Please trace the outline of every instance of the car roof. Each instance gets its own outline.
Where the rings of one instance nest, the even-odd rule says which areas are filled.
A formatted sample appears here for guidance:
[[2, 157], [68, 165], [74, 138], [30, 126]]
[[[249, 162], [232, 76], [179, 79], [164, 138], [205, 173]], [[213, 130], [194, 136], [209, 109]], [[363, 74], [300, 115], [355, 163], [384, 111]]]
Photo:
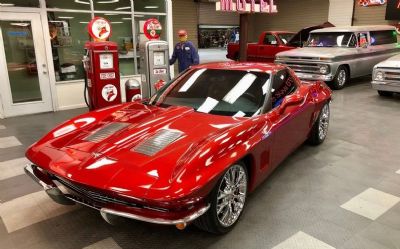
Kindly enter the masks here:
[[353, 32], [372, 31], [391, 30], [395, 31], [395, 27], [394, 26], [386, 25], [367, 25], [363, 26], [350, 26], [332, 27], [320, 29], [317, 29], [311, 32], [312, 33], [331, 32]]
[[271, 73], [271, 72], [275, 72], [281, 70], [285, 68], [285, 66], [271, 63], [266, 63], [244, 62], [236, 62], [232, 61], [230, 62], [219, 62], [209, 63], [193, 66], [192, 67], [192, 68], [199, 69], [217, 69], [228, 70], [249, 71], [261, 71]]

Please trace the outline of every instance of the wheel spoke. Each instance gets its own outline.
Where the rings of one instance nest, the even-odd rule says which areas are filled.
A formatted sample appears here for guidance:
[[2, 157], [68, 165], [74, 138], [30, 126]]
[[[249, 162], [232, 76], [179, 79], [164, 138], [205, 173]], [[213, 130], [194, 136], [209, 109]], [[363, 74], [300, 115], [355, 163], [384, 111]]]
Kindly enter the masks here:
[[234, 165], [228, 169], [222, 179], [217, 196], [217, 205], [216, 209], [217, 213], [217, 217], [221, 225], [225, 227], [229, 227], [235, 223], [239, 217], [243, 209], [246, 198], [247, 190], [247, 179], [246, 174], [244, 168], [240, 165]]

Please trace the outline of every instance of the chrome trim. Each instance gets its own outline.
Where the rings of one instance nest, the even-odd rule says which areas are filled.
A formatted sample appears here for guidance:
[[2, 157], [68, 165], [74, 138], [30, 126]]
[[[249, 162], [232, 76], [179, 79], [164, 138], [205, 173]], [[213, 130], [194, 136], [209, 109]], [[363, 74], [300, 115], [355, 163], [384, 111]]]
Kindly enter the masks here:
[[206, 207], [201, 208], [192, 214], [181, 219], [175, 220], [171, 220], [160, 218], [151, 218], [139, 215], [123, 212], [110, 209], [106, 208], [101, 208], [100, 212], [102, 217], [106, 222], [110, 223], [110, 219], [106, 216], [109, 215], [113, 215], [122, 217], [141, 221], [151, 223], [163, 225], [175, 225], [183, 223], [184, 224], [188, 223], [196, 219], [202, 215], [207, 212], [210, 207], [210, 205], [204, 206]]
[[32, 168], [36, 166], [35, 165], [30, 163], [26, 165], [24, 169], [25, 173], [29, 176], [37, 183], [45, 189], [43, 190], [50, 190], [48, 189], [58, 188], [54, 185], [50, 185], [44, 182], [36, 176], [34, 172], [33, 171], [34, 169]]
[[[74, 197], [67, 194], [62, 193], [62, 192], [55, 184], [54, 186], [47, 184], [38, 178], [33, 171], [36, 166], [33, 164], [27, 164], [24, 169], [27, 175], [28, 175], [36, 182], [43, 187], [47, 191], [53, 189], [58, 189], [62, 194], [62, 196], [71, 201], [100, 211], [101, 215], [107, 222], [111, 224], [110, 220], [106, 215], [113, 215], [136, 220], [157, 224], [165, 225], [169, 225], [186, 224], [196, 219], [202, 215], [207, 212], [210, 207], [210, 205], [203, 207], [191, 214], [181, 219], [175, 220], [171, 220], [160, 218], [151, 218], [135, 214], [118, 211], [112, 209], [106, 208], [98, 208], [88, 203], [81, 201]], [[52, 198], [54, 201], [56, 199]]]

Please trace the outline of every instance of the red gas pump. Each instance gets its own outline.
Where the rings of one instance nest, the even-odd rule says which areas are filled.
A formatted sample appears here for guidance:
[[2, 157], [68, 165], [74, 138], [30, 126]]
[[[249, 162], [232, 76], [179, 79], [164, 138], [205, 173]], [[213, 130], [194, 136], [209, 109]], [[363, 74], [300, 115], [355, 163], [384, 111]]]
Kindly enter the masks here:
[[106, 41], [111, 34], [111, 27], [108, 21], [102, 18], [96, 17], [89, 23], [88, 27], [89, 33], [94, 40], [95, 41], [86, 42], [85, 47], [87, 54], [83, 60], [86, 73], [86, 88], [87, 86], [89, 100], [88, 101], [89, 109], [92, 110], [99, 109], [121, 103], [120, 80], [118, 53], [118, 46], [115, 42]]

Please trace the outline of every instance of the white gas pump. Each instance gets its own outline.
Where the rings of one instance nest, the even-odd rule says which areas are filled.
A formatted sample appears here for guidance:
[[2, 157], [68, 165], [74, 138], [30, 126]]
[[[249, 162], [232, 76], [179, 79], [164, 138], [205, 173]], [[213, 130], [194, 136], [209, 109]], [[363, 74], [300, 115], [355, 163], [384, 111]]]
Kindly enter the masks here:
[[152, 41], [147, 41], [140, 44], [140, 54], [145, 56], [141, 56], [140, 61], [140, 69], [142, 73], [142, 94], [143, 98], [148, 98], [154, 94], [158, 90], [159, 86], [164, 84], [170, 80], [169, 52], [169, 47], [167, 41], [154, 40], [150, 40]]

